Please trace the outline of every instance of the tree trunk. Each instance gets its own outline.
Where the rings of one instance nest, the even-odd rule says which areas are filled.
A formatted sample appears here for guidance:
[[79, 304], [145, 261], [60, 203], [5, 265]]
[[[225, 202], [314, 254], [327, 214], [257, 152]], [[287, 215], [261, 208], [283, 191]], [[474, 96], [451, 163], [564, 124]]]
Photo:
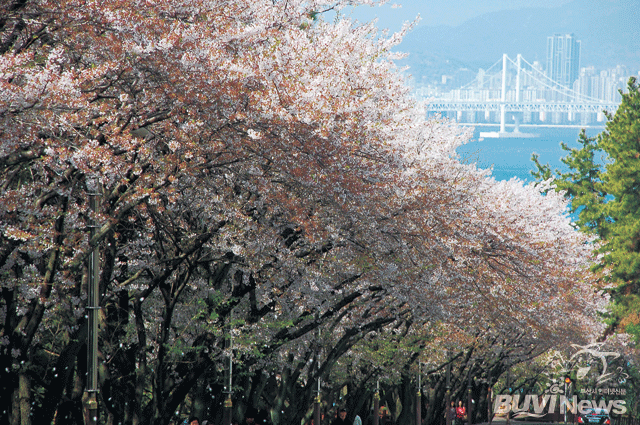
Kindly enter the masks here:
[[30, 414], [30, 383], [28, 378], [23, 372], [19, 376], [19, 386], [18, 395], [19, 399], [20, 421], [20, 425], [31, 425]]

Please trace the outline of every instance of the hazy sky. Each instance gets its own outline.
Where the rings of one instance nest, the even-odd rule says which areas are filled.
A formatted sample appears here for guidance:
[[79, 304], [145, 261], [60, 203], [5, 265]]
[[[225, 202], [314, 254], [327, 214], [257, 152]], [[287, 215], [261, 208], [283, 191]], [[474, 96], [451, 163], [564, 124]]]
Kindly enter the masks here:
[[441, 25], [457, 26], [470, 19], [489, 12], [511, 9], [519, 9], [527, 7], [557, 7], [570, 2], [570, 0], [390, 0], [386, 5], [373, 7], [367, 6], [359, 6], [352, 10], [346, 10], [342, 13], [363, 22], [378, 17], [378, 27], [382, 29], [386, 28], [392, 31], [397, 31], [405, 21], [413, 21], [419, 14], [421, 18], [419, 25], [426, 25], [430, 26]]

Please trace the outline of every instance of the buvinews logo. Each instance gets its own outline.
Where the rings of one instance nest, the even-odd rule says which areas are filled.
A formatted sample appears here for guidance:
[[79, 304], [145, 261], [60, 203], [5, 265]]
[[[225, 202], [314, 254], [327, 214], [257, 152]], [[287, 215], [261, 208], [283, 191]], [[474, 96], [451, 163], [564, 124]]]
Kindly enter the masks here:
[[567, 411], [574, 414], [578, 413], [585, 414], [591, 409], [596, 408], [606, 409], [609, 412], [617, 414], [623, 414], [627, 411], [624, 400], [599, 401], [593, 400], [578, 400], [577, 394], [570, 398], [563, 395], [555, 395], [547, 394], [543, 396], [535, 395], [525, 395], [521, 406], [520, 401], [521, 395], [499, 395], [496, 399], [494, 405], [494, 414], [505, 414], [511, 410], [514, 414], [514, 418], [535, 417], [542, 417], [549, 413], [555, 413], [559, 408], [561, 412]]
[[[583, 346], [574, 344], [570, 345], [576, 351], [567, 361], [559, 354], [550, 362], [548, 375], [550, 379], [543, 395], [532, 394], [522, 395], [498, 395], [494, 404], [494, 413], [499, 414], [504, 414], [510, 411], [515, 414], [514, 418], [535, 417], [540, 417], [557, 411], [586, 414], [591, 409], [605, 409], [609, 412], [616, 414], [624, 414], [627, 410], [624, 400], [617, 399], [608, 401], [602, 398], [606, 396], [618, 396], [626, 394], [626, 390], [621, 387], [629, 376], [619, 364], [623, 357], [617, 352], [603, 350], [604, 343], [596, 343]], [[580, 394], [584, 396], [592, 395], [598, 396], [599, 400], [588, 399], [578, 400], [578, 395], [569, 395], [574, 383], [571, 378], [569, 385], [552, 378], [554, 376], [575, 376], [575, 380], [581, 384]]]

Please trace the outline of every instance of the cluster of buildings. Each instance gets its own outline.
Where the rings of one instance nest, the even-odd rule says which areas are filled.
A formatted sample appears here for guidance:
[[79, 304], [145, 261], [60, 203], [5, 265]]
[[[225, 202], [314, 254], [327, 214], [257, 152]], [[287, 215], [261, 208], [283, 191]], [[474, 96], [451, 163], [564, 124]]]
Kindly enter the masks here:
[[599, 71], [592, 66], [581, 68], [578, 78], [573, 83], [573, 90], [587, 96], [607, 102], [620, 103], [621, 97], [619, 90], [626, 90], [629, 77], [632, 75], [626, 67], [618, 64], [617, 67]]
[[606, 103], [619, 103], [621, 99], [619, 89], [625, 89], [630, 73], [625, 66], [619, 65], [614, 68], [598, 71], [592, 66], [580, 68], [580, 58], [581, 42], [575, 39], [574, 34], [555, 34], [547, 39], [546, 74], [552, 80], [580, 95], [586, 100], [599, 100]]
[[[415, 87], [417, 97], [436, 99], [437, 108], [443, 109], [434, 112], [442, 113], [463, 122], [495, 123], [500, 121], [500, 115], [493, 109], [480, 107], [480, 103], [490, 104], [509, 103], [521, 105], [513, 114], [520, 123], [545, 124], [590, 124], [604, 121], [603, 108], [611, 110], [613, 104], [618, 105], [621, 99], [619, 89], [625, 89], [631, 73], [622, 65], [603, 70], [597, 70], [592, 66], [580, 67], [581, 42], [572, 34], [556, 34], [547, 38], [546, 64], [541, 64], [538, 60], [531, 63], [519, 55], [515, 58], [504, 57], [487, 70], [481, 69], [466, 85], [451, 90], [447, 76], [443, 76], [441, 85]], [[465, 104], [477, 103], [472, 107]]]

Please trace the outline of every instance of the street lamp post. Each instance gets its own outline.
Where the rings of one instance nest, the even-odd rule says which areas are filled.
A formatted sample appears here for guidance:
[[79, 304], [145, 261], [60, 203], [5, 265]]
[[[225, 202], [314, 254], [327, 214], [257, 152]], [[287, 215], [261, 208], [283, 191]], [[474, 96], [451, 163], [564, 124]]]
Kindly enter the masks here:
[[314, 399], [314, 425], [321, 425], [320, 421], [321, 421], [320, 405], [321, 401], [321, 385], [320, 378], [318, 375], [317, 383], [317, 387], [316, 396]]
[[491, 370], [489, 367], [489, 371], [487, 381], [487, 387], [488, 385], [487, 394], [487, 407], [488, 421], [490, 425], [492, 424], [493, 416], [493, 394], [491, 380]]
[[379, 383], [379, 379], [377, 382], [376, 391], [374, 395], [374, 406], [373, 421], [373, 425], [379, 425], [379, 418], [380, 402]]
[[472, 421], [472, 390], [471, 386], [472, 382], [472, 367], [470, 366], [468, 374], [468, 395], [467, 406], [468, 404], [467, 411], [467, 425], [471, 425]]
[[[317, 325], [315, 332], [316, 354], [316, 360], [317, 388], [316, 395], [314, 399], [314, 425], [321, 425], [321, 414], [320, 410], [321, 400], [321, 388], [320, 365], [320, 357], [321, 351], [319, 326]], [[318, 324], [320, 319], [320, 313], [317, 309], [315, 316], [316, 325]]]
[[421, 417], [421, 403], [422, 399], [421, 390], [421, 364], [419, 361], [418, 382], [418, 387], [416, 395], [416, 425], [421, 425], [422, 420]]
[[[565, 377], [564, 382], [564, 393], [567, 399], [571, 396], [570, 392], [572, 392], [572, 383], [570, 378], [569, 377]], [[566, 424], [568, 417], [567, 419], [568, 413], [568, 406], [566, 401], [564, 404], [564, 421]]]
[[[506, 420], [506, 424], [509, 425], [510, 423], [510, 415], [512, 407], [512, 403], [511, 401], [507, 407]], [[509, 395], [511, 395], [510, 380], [510, 375], [509, 370], [507, 370], [506, 381], [506, 386], [509, 391]]]
[[[99, 251], [97, 246], [94, 246], [91, 253], [88, 263], [88, 279], [87, 283], [88, 293], [87, 306], [86, 304], [87, 314], [88, 335], [87, 338], [87, 378], [85, 402], [86, 402], [86, 414], [85, 421], [86, 425], [96, 425], [98, 421], [98, 404], [97, 400], [98, 384], [98, 367], [97, 363], [98, 341], [98, 323], [99, 297]], [[92, 215], [89, 219], [89, 238], [91, 242], [96, 234], [97, 223], [95, 215], [97, 214], [99, 193], [97, 180], [88, 181], [89, 201], [89, 205]]]
[[226, 389], [227, 397], [224, 402], [223, 417], [223, 425], [231, 425], [232, 421], [232, 409], [233, 405], [232, 398], [232, 340], [229, 336], [229, 347], [228, 345], [229, 352], [228, 356], [229, 360], [228, 369], [228, 385]]

